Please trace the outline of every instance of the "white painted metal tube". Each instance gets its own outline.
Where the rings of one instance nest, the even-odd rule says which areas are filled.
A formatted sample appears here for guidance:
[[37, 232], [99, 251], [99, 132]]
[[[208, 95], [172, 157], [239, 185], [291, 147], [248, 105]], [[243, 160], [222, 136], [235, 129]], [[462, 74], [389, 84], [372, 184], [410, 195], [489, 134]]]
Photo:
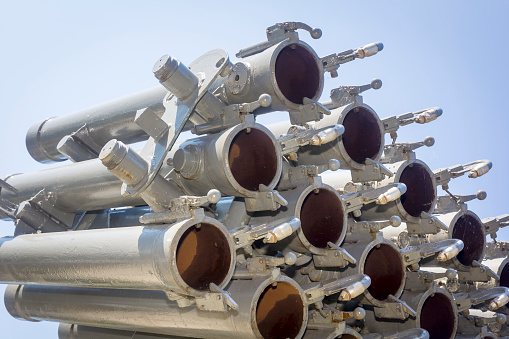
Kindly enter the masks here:
[[281, 276], [275, 281], [271, 279], [261, 280], [233, 280], [226, 289], [238, 305], [238, 311], [220, 312], [200, 311], [194, 306], [179, 308], [177, 303], [169, 300], [164, 292], [156, 291], [118, 290], [18, 285], [9, 285], [5, 294], [6, 308], [13, 317], [33, 321], [44, 320], [71, 323], [82, 325], [196, 338], [220, 339], [227, 338], [253, 338], [262, 339], [285, 338], [301, 338], [307, 325], [308, 307], [304, 302], [305, 298], [302, 290], [296, 282], [285, 276]]
[[156, 86], [123, 97], [58, 117], [49, 118], [31, 126], [26, 135], [26, 144], [31, 157], [40, 162], [48, 162], [63, 161], [67, 158], [57, 150], [57, 145], [64, 136], [72, 134], [86, 124], [85, 132], [87, 136], [87, 142], [92, 142], [94, 148], [101, 149], [104, 144], [115, 137], [126, 143], [133, 143], [147, 139], [147, 135], [134, 121], [137, 110], [149, 107], [154, 111], [163, 114], [163, 98], [168, 92], [163, 86]]
[[170, 336], [132, 331], [121, 330], [101, 328], [72, 324], [60, 323], [58, 330], [58, 338], [61, 339], [183, 339], [186, 337]]
[[27, 234], [12, 238], [0, 238], [0, 282], [63, 286], [78, 286], [104, 288], [119, 288], [173, 291], [180, 294], [200, 296], [209, 291], [209, 284], [214, 283], [222, 288], [227, 285], [233, 273], [235, 262], [235, 253], [233, 241], [225, 227], [214, 219], [206, 217], [199, 217], [179, 222], [169, 226], [144, 226], [38, 234]]

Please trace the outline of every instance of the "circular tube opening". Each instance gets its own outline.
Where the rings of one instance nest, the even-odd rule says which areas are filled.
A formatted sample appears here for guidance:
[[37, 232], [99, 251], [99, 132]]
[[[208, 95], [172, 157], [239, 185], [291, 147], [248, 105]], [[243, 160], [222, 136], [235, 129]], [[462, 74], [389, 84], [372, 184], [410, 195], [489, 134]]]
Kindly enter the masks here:
[[509, 267], [508, 263], [506, 263], [503, 268], [500, 275], [500, 286], [509, 288]]
[[223, 283], [229, 272], [231, 261], [231, 256], [229, 244], [224, 234], [216, 226], [206, 223], [202, 223], [193, 226], [186, 230], [179, 241], [176, 252], [176, 262], [178, 271], [183, 281], [192, 288], [202, 291], [209, 290], [209, 284], [212, 282], [219, 286]]
[[275, 64], [275, 79], [278, 87], [285, 98], [295, 104], [302, 105], [305, 97], [312, 99], [318, 96], [320, 88], [320, 73], [315, 56], [305, 48], [297, 44], [292, 44], [283, 48], [278, 55]]
[[428, 331], [431, 339], [445, 339], [450, 338], [453, 334], [456, 316], [450, 298], [441, 293], [435, 293], [434, 296], [429, 296], [423, 304], [420, 314], [420, 327]]
[[278, 164], [278, 159], [275, 146], [273, 141], [267, 134], [260, 130], [251, 128], [249, 132], [245, 129], [241, 130], [233, 139], [230, 146], [228, 156], [228, 161], [231, 172], [234, 178], [241, 187], [251, 191], [258, 191], [260, 183], [268, 187], [277, 174]]
[[396, 249], [389, 245], [382, 243], [372, 248], [369, 252], [365, 260], [363, 273], [367, 275], [371, 278], [371, 284], [368, 290], [375, 299], [383, 301], [387, 299], [390, 294], [395, 296], [402, 285], [404, 281], [404, 274], [399, 253]]
[[421, 213], [424, 212], [430, 213], [432, 208], [435, 197], [435, 188], [433, 184], [433, 180], [429, 172], [426, 167], [418, 163], [412, 163], [405, 168], [402, 172], [399, 181], [407, 186], [407, 190], [405, 194], [400, 197], [400, 200], [404, 210], [410, 215], [414, 217], [420, 217]]
[[301, 229], [305, 237], [310, 244], [318, 248], [327, 248], [328, 242], [337, 243], [341, 236], [344, 225], [344, 213], [340, 199], [332, 192], [321, 187], [317, 192], [314, 190], [307, 195], [302, 204], [300, 212]]
[[456, 221], [451, 238], [462, 240], [464, 244], [464, 248], [456, 257], [460, 263], [466, 266], [471, 266], [474, 260], [480, 261], [482, 258], [482, 254], [485, 247], [485, 235], [483, 231], [483, 225], [473, 216], [469, 214], [464, 214]]
[[357, 163], [361, 164], [365, 164], [366, 158], [375, 159], [379, 154], [381, 150], [381, 146], [383, 141], [377, 117], [370, 111], [363, 107], [355, 107], [346, 113], [346, 115], [342, 123], [345, 129], [341, 139], [346, 152], [351, 159]]
[[257, 303], [256, 314], [256, 321], [258, 329], [264, 339], [296, 338], [300, 331], [303, 325], [304, 307], [305, 307], [298, 289], [289, 283], [285, 282], [278, 282], [276, 286], [271, 285], [267, 286], [261, 294]]

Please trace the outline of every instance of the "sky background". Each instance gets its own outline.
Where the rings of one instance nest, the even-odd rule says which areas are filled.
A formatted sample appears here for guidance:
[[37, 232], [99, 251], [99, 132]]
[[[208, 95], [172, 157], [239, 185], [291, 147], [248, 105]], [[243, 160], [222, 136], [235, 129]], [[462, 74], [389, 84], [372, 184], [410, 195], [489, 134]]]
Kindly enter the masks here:
[[[67, 1], [6, 1], [0, 0], [0, 102], [2, 106], [0, 129], [0, 176], [43, 169], [53, 165], [41, 165], [31, 158], [25, 148], [25, 133], [33, 123], [49, 117], [65, 114], [156, 85], [157, 81], [151, 71], [153, 65], [163, 54], [169, 54], [187, 64], [211, 49], [222, 48], [228, 52], [232, 61], [241, 48], [266, 40], [265, 28], [278, 22], [300, 21], [323, 30], [322, 39], [314, 40], [303, 30], [299, 35], [322, 56], [358, 47], [371, 42], [383, 41], [385, 49], [376, 56], [344, 65], [339, 70], [339, 77], [334, 79], [327, 75], [322, 101], [327, 101], [331, 89], [343, 85], [364, 85], [376, 77], [384, 81], [381, 90], [365, 92], [364, 99], [382, 118], [436, 106], [443, 108], [444, 116], [427, 125], [411, 125], [400, 129], [398, 141], [407, 142], [422, 141], [427, 135], [435, 137], [435, 146], [418, 150], [417, 156], [434, 169], [481, 159], [491, 159], [494, 168], [488, 175], [474, 180], [464, 176], [450, 183], [452, 193], [472, 194], [481, 189], [488, 191], [487, 200], [470, 202], [468, 207], [482, 218], [509, 213], [506, 196], [509, 192], [508, 122], [507, 103], [509, 84], [508, 1], [427, 1], [426, 5], [412, 1], [317, 1], [220, 1], [88, 1], [79, 3]], [[57, 338], [57, 325], [51, 322], [31, 323], [14, 320], [0, 304], [0, 338]], [[0, 222], [0, 236], [13, 234], [11, 222]], [[288, 118], [286, 113], [277, 113], [258, 121], [269, 122]], [[509, 229], [499, 232], [499, 240], [509, 241]]]

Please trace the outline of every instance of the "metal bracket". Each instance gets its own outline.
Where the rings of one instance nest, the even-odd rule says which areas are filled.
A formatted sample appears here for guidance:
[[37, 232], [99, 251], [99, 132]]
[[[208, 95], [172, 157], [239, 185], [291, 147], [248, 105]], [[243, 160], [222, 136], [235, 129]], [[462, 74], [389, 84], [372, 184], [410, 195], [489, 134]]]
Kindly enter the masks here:
[[289, 111], [291, 125], [297, 125], [306, 123], [312, 121], [318, 121], [322, 119], [324, 114], [329, 116], [331, 113], [329, 109], [319, 102], [306, 97], [303, 100], [303, 105], [300, 105], [298, 110], [293, 110]]
[[487, 197], [487, 193], [483, 190], [479, 190], [476, 194], [472, 195], [459, 195], [450, 193], [449, 190], [444, 190], [449, 194], [445, 196], [439, 196], [434, 210], [434, 214], [442, 214], [464, 210], [465, 212], [468, 208], [466, 202], [476, 199], [483, 200]]
[[493, 311], [505, 305], [509, 302], [509, 289], [505, 287], [496, 287], [485, 290], [477, 290], [467, 293], [460, 293], [454, 294], [454, 299], [458, 307], [459, 312], [467, 311], [469, 309], [473, 306], [481, 304], [491, 299], [488, 308], [489, 310]]
[[197, 125], [193, 128], [192, 132], [197, 135], [215, 133], [231, 127], [241, 123], [254, 125], [255, 121], [254, 115], [249, 113], [251, 113], [260, 107], [269, 107], [272, 102], [271, 96], [267, 94], [261, 94], [258, 100], [248, 103], [238, 104], [234, 104], [224, 107], [220, 115], [220, 119], [215, 120], [203, 124]]
[[85, 124], [76, 131], [69, 135], [64, 136], [58, 143], [56, 149], [62, 154], [66, 157], [73, 162], [79, 162], [92, 159], [97, 158], [101, 149], [101, 146], [96, 144], [94, 140], [89, 137], [87, 124]]
[[281, 206], [285, 206], [289, 203], [275, 190], [271, 190], [266, 186], [260, 183], [259, 190], [254, 197], [245, 197], [246, 210], [249, 212], [264, 211], [273, 211], [278, 210]]
[[165, 97], [164, 102], [165, 111], [160, 119], [165, 125], [169, 127], [167, 131], [157, 138], [150, 137], [146, 143], [140, 155], [148, 162], [148, 172], [147, 179], [142, 181], [134, 187], [129, 187], [124, 184], [124, 190], [131, 195], [135, 195], [144, 190], [153, 180], [157, 174], [163, 163], [165, 158], [177, 139], [199, 101], [203, 97], [217, 77], [221, 75], [230, 64], [227, 53], [222, 50], [218, 49], [206, 53], [190, 64], [189, 69], [200, 79], [197, 88], [190, 94], [182, 100], [177, 99], [174, 95], [170, 93]]
[[283, 23], [277, 23], [274, 25], [267, 28], [266, 31], [268, 41], [262, 42], [240, 50], [236, 55], [237, 58], [242, 58], [259, 53], [287, 39], [295, 41], [299, 40], [296, 30], [301, 29], [308, 31], [313, 39], [317, 39], [321, 37], [322, 33], [319, 28], [313, 28], [301, 22], [285, 22]]
[[210, 289], [211, 293], [207, 293], [202, 297], [197, 297], [195, 300], [197, 309], [207, 311], [224, 312], [228, 312], [229, 309], [238, 310], [238, 305], [231, 297], [228, 292], [225, 291], [215, 284], [210, 282]]
[[464, 244], [461, 240], [453, 239], [448, 239], [440, 241], [431, 243], [427, 243], [416, 246], [411, 246], [401, 249], [400, 251], [402, 255], [404, 262], [407, 266], [418, 264], [420, 260], [434, 255], [438, 252], [440, 252], [437, 256], [437, 261], [444, 261], [449, 260], [456, 256], [463, 248]]
[[482, 223], [484, 224], [486, 230], [486, 234], [494, 235], [498, 232], [500, 228], [505, 228], [503, 227], [509, 226], [509, 214], [504, 214], [499, 216], [482, 219]]
[[400, 128], [399, 127], [414, 123], [424, 124], [432, 121], [436, 119], [441, 116], [443, 112], [441, 108], [437, 107], [433, 107], [415, 112], [411, 112], [396, 116], [389, 117], [382, 120], [382, 123], [384, 127], [385, 133], [390, 133], [392, 139], [394, 144], [398, 136], [396, 131]]
[[235, 243], [236, 248], [241, 248], [252, 244], [255, 240], [264, 239], [264, 243], [274, 243], [283, 239], [289, 236], [299, 229], [301, 224], [300, 219], [293, 217], [286, 218], [275, 221], [268, 224], [264, 224], [253, 226], [243, 226], [230, 231]]
[[401, 161], [406, 161], [415, 160], [416, 156], [414, 150], [423, 146], [430, 147], [434, 145], [435, 139], [431, 137], [426, 137], [422, 142], [406, 143], [395, 143], [388, 145], [384, 145], [384, 154], [380, 161], [382, 163], [393, 163]]
[[[379, 231], [389, 226], [397, 227], [401, 225], [401, 218], [398, 216], [392, 216], [389, 220], [379, 221], [349, 221], [348, 226], [348, 231], [351, 235], [357, 239], [370, 236], [375, 240]], [[351, 236], [346, 236], [349, 238]]]
[[492, 162], [488, 160], [478, 160], [461, 165], [456, 165], [445, 168], [439, 169], [433, 171], [437, 185], [442, 185], [443, 189], [448, 189], [448, 184], [450, 180], [461, 176], [468, 172], [468, 178], [476, 178], [481, 176], [487, 173], [492, 167]]
[[404, 320], [408, 318], [409, 316], [416, 317], [416, 312], [405, 302], [389, 294], [388, 300], [391, 302], [386, 302], [383, 307], [375, 307], [374, 310], [376, 318], [389, 319], [395, 319]]
[[359, 211], [365, 205], [374, 202], [378, 204], [386, 204], [397, 199], [406, 192], [406, 185], [399, 183], [393, 183], [377, 188], [370, 188], [356, 192], [352, 192], [342, 195], [342, 199], [344, 200], [346, 207], [345, 209], [346, 213]]
[[373, 181], [380, 181], [387, 177], [391, 177], [395, 175], [386, 167], [381, 163], [375, 161], [369, 158], [366, 158], [365, 163], [360, 170], [351, 170], [352, 181], [356, 183], [363, 183]]
[[458, 269], [458, 280], [468, 282], [488, 282], [492, 278], [499, 280], [500, 278], [495, 272], [488, 267], [483, 265], [478, 262], [474, 260], [472, 266], [467, 269]]
[[361, 274], [357, 274], [340, 279], [332, 279], [322, 282], [311, 283], [308, 288], [304, 290], [305, 300], [304, 302], [309, 305], [310, 304], [320, 303], [325, 297], [344, 291], [348, 291], [348, 292], [340, 294], [340, 300], [350, 300], [364, 293], [366, 289], [370, 286], [371, 280], [367, 275]]
[[349, 254], [346, 250], [331, 242], [328, 242], [328, 247], [323, 254], [318, 255], [313, 253], [313, 260], [316, 267], [344, 267], [350, 264], [356, 264], [356, 259]]
[[375, 43], [371, 43], [358, 48], [354, 50], [348, 50], [343, 52], [330, 54], [320, 59], [323, 66], [324, 72], [329, 72], [332, 78], [339, 76], [337, 71], [340, 66], [345, 63], [350, 62], [356, 59], [361, 59], [372, 56], [383, 50], [383, 44], [379, 42]]
[[418, 223], [407, 222], [407, 230], [408, 234], [413, 235], [430, 234], [434, 234], [442, 230], [448, 231], [448, 227], [437, 218], [429, 213], [422, 212]]
[[[320, 146], [336, 140], [344, 133], [344, 127], [341, 125], [333, 125], [318, 129], [306, 129], [301, 131], [296, 128], [291, 128], [290, 127], [289, 133], [277, 139], [279, 144], [280, 144], [283, 155], [295, 154], [295, 158], [289, 157], [290, 160], [297, 160], [296, 155], [297, 151], [302, 147], [307, 145]], [[295, 131], [295, 129], [297, 129], [297, 133], [290, 133]]]
[[382, 81], [379, 79], [373, 79], [370, 84], [359, 86], [341, 86], [338, 88], [332, 89], [330, 95], [331, 101], [323, 104], [329, 109], [337, 108], [359, 100], [357, 97], [362, 93], [370, 89], [379, 90], [382, 86]]
[[140, 222], [144, 224], [152, 224], [171, 223], [179, 220], [191, 218], [199, 215], [203, 215], [203, 210], [201, 207], [205, 206], [211, 203], [213, 204], [218, 202], [221, 198], [221, 194], [217, 189], [213, 189], [208, 192], [207, 196], [182, 196], [172, 199], [168, 211], [147, 213], [140, 217]]

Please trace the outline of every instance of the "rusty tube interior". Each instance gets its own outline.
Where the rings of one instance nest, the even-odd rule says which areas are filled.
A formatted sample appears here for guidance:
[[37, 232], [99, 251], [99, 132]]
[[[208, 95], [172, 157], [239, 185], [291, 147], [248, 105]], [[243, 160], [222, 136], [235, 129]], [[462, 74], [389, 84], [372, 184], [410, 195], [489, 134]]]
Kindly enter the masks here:
[[345, 129], [341, 139], [346, 152], [354, 162], [361, 164], [365, 164], [366, 158], [374, 159], [378, 157], [382, 151], [383, 136], [379, 126], [379, 119], [370, 111], [363, 107], [355, 107], [346, 113], [342, 123]]
[[509, 262], [507, 263], [506, 263], [501, 271], [500, 278], [500, 286], [509, 288]]
[[456, 257], [460, 263], [466, 266], [471, 266], [474, 260], [478, 261], [482, 260], [482, 254], [486, 244], [485, 234], [483, 231], [484, 225], [475, 217], [469, 214], [463, 214], [456, 222], [454, 225], [451, 237], [454, 239], [462, 240], [464, 244], [464, 248]]
[[451, 299], [446, 295], [442, 293], [436, 293], [432, 296], [431, 294], [425, 301], [420, 312], [420, 327], [428, 331], [429, 333], [430, 339], [445, 339], [450, 338], [454, 335], [455, 321], [457, 316], [454, 312]]
[[263, 131], [257, 129], [251, 128], [249, 132], [248, 129], [241, 130], [233, 139], [230, 146], [228, 156], [228, 162], [230, 170], [234, 178], [240, 186], [250, 191], [258, 191], [261, 184], [268, 186], [273, 180], [277, 174], [278, 166], [278, 159], [275, 145], [273, 139]]
[[219, 286], [224, 282], [230, 270], [231, 262], [231, 256], [229, 244], [225, 235], [216, 226], [206, 223], [201, 223], [191, 227], [185, 231], [178, 243], [176, 253], [176, 262], [178, 271], [181, 277], [187, 285], [196, 290], [205, 291], [209, 290], [209, 284], [212, 282]]
[[310, 244], [318, 248], [327, 248], [328, 242], [337, 243], [341, 236], [344, 226], [344, 213], [341, 201], [334, 193], [329, 190], [321, 187], [320, 189], [311, 191], [306, 197], [303, 202], [300, 211], [301, 229], [305, 237]]
[[292, 44], [283, 48], [278, 55], [275, 64], [275, 79], [278, 87], [286, 99], [295, 104], [302, 105], [305, 97], [312, 99], [319, 96], [321, 76], [316, 57], [310, 51], [298, 44]]
[[290, 283], [284, 282], [278, 282], [276, 286], [271, 285], [267, 286], [261, 294], [258, 300], [256, 310], [256, 323], [259, 331], [264, 339], [296, 338], [304, 325], [304, 312], [305, 306], [298, 289]]
[[400, 199], [403, 209], [410, 215], [414, 217], [420, 217], [421, 213], [425, 212], [429, 213], [432, 212], [433, 204], [435, 197], [435, 187], [433, 183], [432, 175], [426, 167], [418, 163], [412, 163], [405, 167], [401, 174], [399, 182], [406, 184], [407, 189], [406, 193], [400, 197]]
[[387, 244], [382, 243], [373, 247], [369, 252], [364, 263], [364, 268], [363, 273], [367, 275], [371, 278], [371, 284], [368, 290], [375, 299], [383, 301], [387, 299], [390, 294], [396, 296], [397, 292], [404, 283], [404, 273], [401, 259], [398, 250]]

